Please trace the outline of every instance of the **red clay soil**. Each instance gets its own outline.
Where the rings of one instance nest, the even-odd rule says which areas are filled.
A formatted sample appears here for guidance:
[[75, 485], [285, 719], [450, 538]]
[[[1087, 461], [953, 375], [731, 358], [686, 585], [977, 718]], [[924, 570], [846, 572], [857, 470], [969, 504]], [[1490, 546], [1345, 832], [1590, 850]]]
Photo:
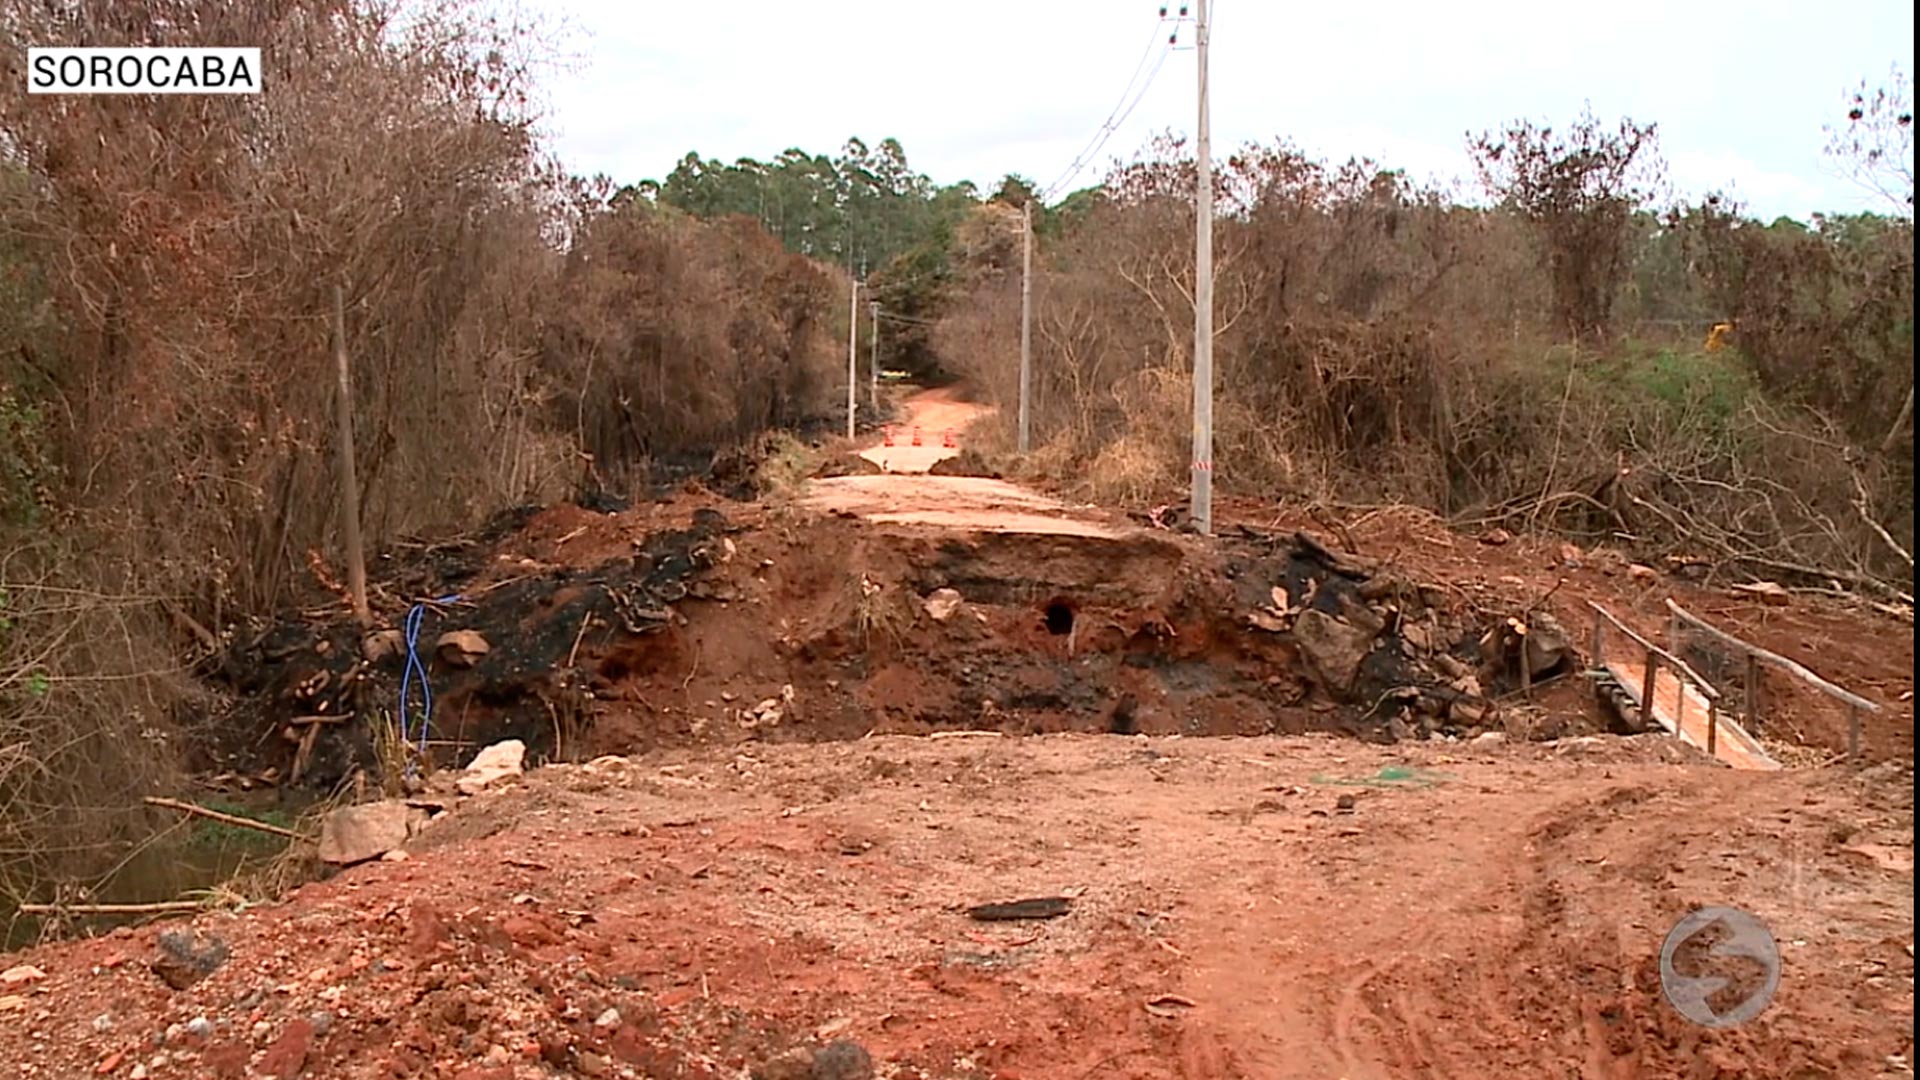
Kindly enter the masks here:
[[[1064, 735], [901, 738], [664, 754], [531, 773], [521, 786], [468, 803], [427, 829], [409, 860], [366, 864], [266, 907], [167, 924], [220, 938], [231, 957], [206, 979], [176, 991], [151, 972], [158, 925], [10, 956], [45, 973], [0, 989], [0, 1056], [12, 1077], [197, 1078], [738, 1078], [791, 1047], [843, 1037], [864, 1045], [884, 1077], [965, 1080], [1293, 1080], [1413, 1078], [1849, 1078], [1910, 1075], [1912, 1044], [1912, 775], [1906, 768], [1749, 774], [1701, 767], [1662, 738], [1574, 740], [1556, 745], [1372, 747], [1330, 737], [1227, 740]], [[1701, 903], [1740, 905], [1768, 921], [1786, 959], [1777, 997], [1757, 1019], [1726, 1032], [1694, 1027], [1661, 1000], [1655, 960], [1668, 927]], [[968, 905], [1043, 896], [1070, 897], [1070, 911], [1050, 921], [988, 924], [966, 918]]]

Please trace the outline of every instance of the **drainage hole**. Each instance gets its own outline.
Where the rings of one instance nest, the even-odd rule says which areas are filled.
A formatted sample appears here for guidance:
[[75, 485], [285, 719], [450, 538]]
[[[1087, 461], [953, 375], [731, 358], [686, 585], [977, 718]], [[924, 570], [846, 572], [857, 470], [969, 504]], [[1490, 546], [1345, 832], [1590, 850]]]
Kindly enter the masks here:
[[1050, 634], [1057, 636], [1065, 636], [1073, 630], [1075, 616], [1071, 605], [1064, 600], [1054, 600], [1046, 605], [1044, 612], [1045, 623]]

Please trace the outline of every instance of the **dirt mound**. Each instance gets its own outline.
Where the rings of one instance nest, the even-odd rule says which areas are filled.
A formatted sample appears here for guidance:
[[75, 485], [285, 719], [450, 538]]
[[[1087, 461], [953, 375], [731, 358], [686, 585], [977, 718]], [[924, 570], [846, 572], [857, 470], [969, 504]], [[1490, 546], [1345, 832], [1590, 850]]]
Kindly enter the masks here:
[[982, 455], [971, 449], [963, 449], [957, 453], [934, 462], [927, 470], [930, 475], [941, 476], [972, 477], [992, 479], [1002, 479], [1002, 474]]
[[859, 475], [879, 475], [885, 470], [877, 463], [856, 453], [830, 455], [812, 474], [812, 478], [829, 478]]

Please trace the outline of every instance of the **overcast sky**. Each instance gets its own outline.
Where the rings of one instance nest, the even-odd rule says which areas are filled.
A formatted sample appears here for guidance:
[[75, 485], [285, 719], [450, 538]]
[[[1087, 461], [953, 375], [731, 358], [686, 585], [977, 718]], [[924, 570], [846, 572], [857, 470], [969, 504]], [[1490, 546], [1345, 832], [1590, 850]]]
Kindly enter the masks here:
[[[1688, 195], [1729, 188], [1763, 216], [1865, 208], [1873, 203], [1822, 158], [1823, 125], [1843, 116], [1845, 92], [1864, 78], [1881, 80], [1894, 65], [1913, 70], [1914, 13], [1908, 0], [1788, 3], [1777, 0], [1618, 0], [1602, 6], [1483, 0], [1474, 3], [1217, 0], [1212, 55], [1214, 136], [1221, 152], [1247, 140], [1288, 137], [1319, 158], [1367, 155], [1425, 178], [1466, 178], [1463, 135], [1520, 116], [1563, 123], [1589, 101], [1598, 116], [1657, 122], [1675, 188]], [[621, 182], [662, 177], [690, 149], [712, 159], [770, 158], [789, 146], [832, 153], [850, 136], [900, 139], [914, 168], [943, 184], [969, 178], [985, 188], [1012, 171], [1049, 185], [1064, 172], [1112, 112], [1150, 41], [1166, 41], [1156, 3], [1137, 0], [986, 0], [969, 4], [913, 0], [729, 0], [704, 6], [607, 0], [526, 0], [558, 18], [567, 65], [549, 80], [549, 129], [563, 158], [576, 172], [605, 172]], [[1156, 46], [1147, 63], [1165, 62], [1137, 107], [1074, 187], [1094, 181], [1114, 155], [1130, 155], [1156, 130], [1193, 131], [1196, 54]]]

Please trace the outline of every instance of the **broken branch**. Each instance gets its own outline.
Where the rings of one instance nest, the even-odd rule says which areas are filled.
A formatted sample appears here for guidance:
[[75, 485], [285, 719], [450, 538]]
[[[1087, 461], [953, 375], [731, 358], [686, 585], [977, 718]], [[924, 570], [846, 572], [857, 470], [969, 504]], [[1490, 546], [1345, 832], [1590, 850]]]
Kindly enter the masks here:
[[175, 810], [192, 815], [204, 817], [238, 827], [251, 829], [285, 837], [295, 841], [307, 839], [303, 835], [293, 830], [265, 822], [217, 811], [191, 803], [164, 797], [148, 796], [143, 801], [149, 805]]

